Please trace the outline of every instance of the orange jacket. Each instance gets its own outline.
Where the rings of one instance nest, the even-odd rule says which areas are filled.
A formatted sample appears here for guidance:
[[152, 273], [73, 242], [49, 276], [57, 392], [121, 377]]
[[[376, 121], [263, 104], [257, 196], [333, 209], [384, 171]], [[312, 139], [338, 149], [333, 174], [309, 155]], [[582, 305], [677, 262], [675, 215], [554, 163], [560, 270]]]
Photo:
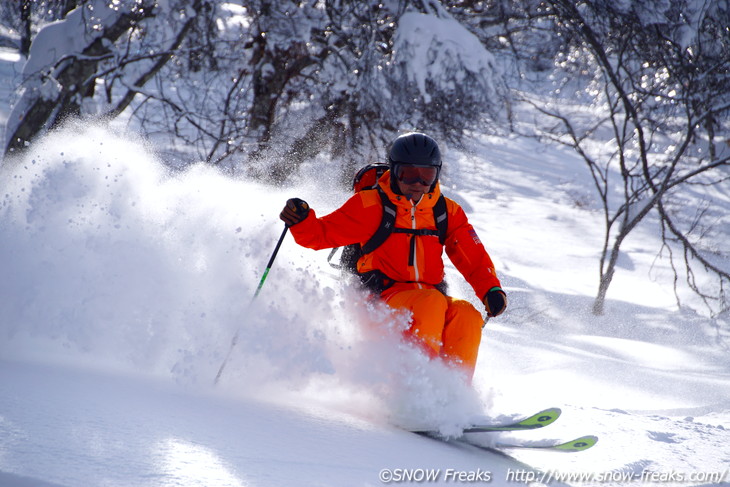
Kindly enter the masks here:
[[[392, 233], [382, 245], [369, 254], [362, 256], [358, 262], [358, 271], [362, 273], [376, 269], [395, 281], [416, 283], [420, 287], [432, 287], [444, 280], [444, 265], [442, 257], [444, 248], [451, 261], [473, 288], [477, 296], [482, 300], [490, 289], [500, 285], [492, 261], [460, 205], [446, 197], [448, 228], [444, 245], [440, 244], [438, 236]], [[338, 209], [320, 219], [312, 209], [306, 219], [290, 228], [297, 243], [305, 247], [317, 250], [367, 242], [378, 229], [382, 215], [382, 204], [377, 189], [357, 192]], [[379, 186], [396, 206], [396, 227], [404, 228], [436, 230], [432, 208], [441, 194], [438, 182], [433, 191], [424, 195], [416, 206], [404, 196], [395, 194], [390, 187], [390, 173], [386, 172], [379, 180]]]

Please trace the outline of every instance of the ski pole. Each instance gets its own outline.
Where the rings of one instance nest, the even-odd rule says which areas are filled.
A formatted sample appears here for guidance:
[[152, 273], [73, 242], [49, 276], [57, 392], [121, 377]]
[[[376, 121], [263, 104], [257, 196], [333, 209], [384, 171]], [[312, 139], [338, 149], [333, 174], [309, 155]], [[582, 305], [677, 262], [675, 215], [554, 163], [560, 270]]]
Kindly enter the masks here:
[[[259, 294], [267, 277], [269, 272], [273, 265], [274, 261], [288, 230], [288, 226], [285, 226], [281, 234], [264, 272], [261, 278], [257, 288], [249, 304], [250, 307]], [[233, 337], [228, 351], [219, 369], [213, 384], [217, 385], [227, 363], [238, 340], [241, 328], [240, 324]]]

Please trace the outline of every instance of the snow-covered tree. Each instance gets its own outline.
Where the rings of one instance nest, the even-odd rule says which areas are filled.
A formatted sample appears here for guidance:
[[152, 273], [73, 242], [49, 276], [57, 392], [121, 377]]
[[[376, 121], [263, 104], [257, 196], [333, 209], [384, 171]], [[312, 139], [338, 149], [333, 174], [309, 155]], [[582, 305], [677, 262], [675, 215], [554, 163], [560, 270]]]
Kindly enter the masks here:
[[[458, 142], [466, 129], [483, 129], [485, 120], [499, 118], [505, 113], [505, 88], [495, 59], [467, 24], [459, 23], [440, 2], [390, 0], [376, 4], [365, 0], [331, 0], [320, 2], [249, 0], [225, 3], [197, 0], [192, 5], [172, 0], [163, 8], [148, 0], [128, 0], [119, 4], [102, 0], [87, 0], [61, 21], [46, 26], [37, 36], [25, 70], [22, 96], [15, 106], [14, 121], [6, 130], [7, 150], [16, 150], [69, 115], [128, 118], [132, 126], [145, 134], [165, 137], [165, 145], [176, 147], [180, 160], [200, 159], [282, 182], [304, 161], [327, 152], [336, 165], [352, 166], [383, 155], [385, 145], [401, 130], [423, 129], [451, 142]], [[50, 55], [48, 44], [63, 46]]]
[[[613, 279], [622, 245], [629, 234], [653, 211], [657, 214], [665, 244], [661, 252], [669, 257], [678, 279], [682, 276], [715, 316], [726, 313], [730, 306], [726, 288], [730, 281], [729, 269], [721, 261], [727, 250], [702, 248], [702, 235], [717, 230], [714, 226], [723, 217], [712, 210], [712, 190], [727, 181], [730, 150], [723, 140], [729, 133], [730, 93], [727, 89], [730, 71], [730, 9], [725, 1], [644, 2], [595, 0], [577, 3], [561, 0], [545, 1], [564, 44], [557, 74], [566, 78], [561, 86], [560, 103], [532, 101], [535, 107], [548, 116], [548, 122], [542, 125], [542, 134], [576, 149], [584, 159], [593, 177], [604, 215], [605, 238], [600, 260], [599, 289], [594, 305], [594, 313], [602, 314], [607, 291]], [[587, 89], [578, 84], [578, 91], [594, 102], [595, 110], [590, 114], [564, 97], [576, 91], [576, 80], [588, 80]], [[687, 222], [672, 208], [701, 200], [696, 218]], [[696, 194], [696, 188], [705, 188], [704, 194]]]
[[139, 25], [141, 21], [154, 15], [156, 4], [152, 1], [136, 0], [111, 4], [102, 0], [96, 0], [87, 2], [68, 13], [65, 18], [47, 25], [37, 34], [32, 43], [29, 56], [23, 70], [22, 94], [15, 104], [6, 126], [4, 147], [7, 152], [22, 148], [37, 135], [61, 122], [67, 117], [81, 115], [83, 103], [94, 96], [99, 69], [117, 59], [119, 52], [115, 50], [114, 43]]
[[[386, 144], [400, 130], [419, 128], [454, 142], [460, 139], [465, 129], [483, 127], [483, 121], [503, 111], [505, 90], [494, 58], [471, 32], [458, 22], [437, 2], [381, 2], [377, 6], [368, 1], [332, 1], [321, 3], [322, 11], [309, 11], [304, 7], [290, 15], [298, 15], [298, 29], [293, 36], [285, 21], [269, 22], [275, 27], [267, 32], [266, 41], [269, 51], [286, 54], [291, 68], [306, 66], [299, 79], [288, 77], [289, 91], [276, 99], [282, 104], [277, 111], [256, 109], [256, 102], [252, 114], [265, 114], [252, 119], [254, 129], [267, 128], [258, 141], [257, 153], [275, 152], [278, 156], [270, 167], [275, 180], [282, 180], [302, 161], [328, 149], [334, 157], [342, 156], [345, 167], [382, 156]], [[308, 34], [298, 51], [292, 47], [292, 39], [303, 39], [302, 26]], [[281, 77], [285, 70], [280, 68], [273, 71]], [[283, 36], [277, 28], [288, 29]]]

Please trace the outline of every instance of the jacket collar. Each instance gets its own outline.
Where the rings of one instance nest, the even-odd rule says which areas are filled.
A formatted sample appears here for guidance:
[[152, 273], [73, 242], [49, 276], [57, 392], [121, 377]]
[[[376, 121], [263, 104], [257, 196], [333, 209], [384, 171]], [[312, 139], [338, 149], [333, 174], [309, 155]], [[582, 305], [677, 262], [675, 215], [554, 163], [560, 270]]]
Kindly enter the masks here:
[[[404, 196], [399, 194], [396, 194], [391, 187], [391, 175], [390, 171], [386, 171], [381, 177], [378, 182], [380, 189], [384, 191], [390, 200], [397, 206], [410, 210], [413, 205], [411, 201]], [[432, 191], [423, 195], [421, 199], [416, 205], [420, 208], [432, 208], [435, 204], [441, 194], [440, 189], [440, 183], [437, 181]]]

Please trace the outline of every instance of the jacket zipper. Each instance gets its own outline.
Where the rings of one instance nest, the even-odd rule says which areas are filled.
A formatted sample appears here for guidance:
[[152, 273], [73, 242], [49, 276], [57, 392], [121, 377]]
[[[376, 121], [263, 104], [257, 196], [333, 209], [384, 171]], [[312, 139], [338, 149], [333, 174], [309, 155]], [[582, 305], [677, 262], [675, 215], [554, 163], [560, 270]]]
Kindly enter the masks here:
[[[420, 269], [419, 271], [416, 255], [416, 234], [411, 235], [411, 240], [409, 260], [411, 265], [414, 267], [414, 275], [416, 283], [419, 289], [423, 288], [419, 281], [420, 281]], [[411, 229], [416, 230], [416, 204], [412, 203], [411, 214]]]

